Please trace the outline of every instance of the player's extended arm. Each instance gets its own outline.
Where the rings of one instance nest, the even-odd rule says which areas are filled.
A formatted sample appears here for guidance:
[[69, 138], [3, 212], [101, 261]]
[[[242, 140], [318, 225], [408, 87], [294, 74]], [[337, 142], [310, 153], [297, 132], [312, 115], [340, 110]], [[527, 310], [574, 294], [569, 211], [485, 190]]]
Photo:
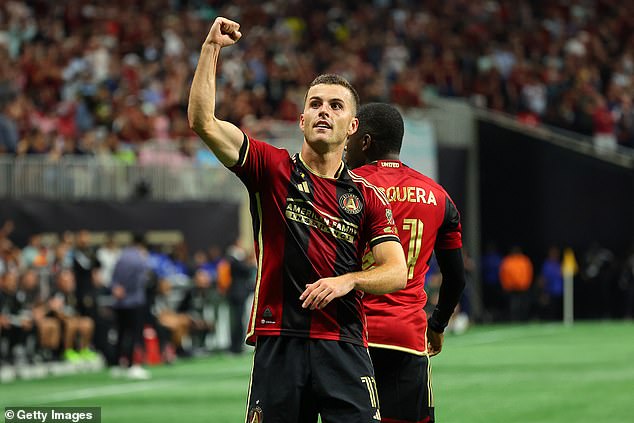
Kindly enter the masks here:
[[200, 56], [191, 85], [188, 108], [188, 118], [190, 127], [195, 131], [216, 156], [225, 166], [230, 167], [236, 164], [239, 157], [239, 153], [244, 137], [240, 129], [230, 123], [216, 118], [215, 113], [216, 87], [216, 77], [217, 63], [221, 48], [236, 43], [241, 36], [239, 23], [218, 16], [212, 25], [202, 47]]
[[427, 339], [428, 337], [428, 352], [431, 357], [441, 352], [444, 338], [443, 333], [455, 308], [459, 301], [466, 283], [465, 278], [464, 264], [461, 249], [451, 249], [449, 250], [436, 250], [436, 256], [441, 273], [443, 278], [439, 293], [438, 302], [428, 322]]
[[385, 241], [373, 247], [372, 251], [375, 261], [375, 266], [368, 270], [350, 273], [336, 277], [324, 278], [306, 286], [305, 290], [299, 298], [303, 301], [302, 308], [323, 309], [334, 299], [345, 295], [353, 289], [357, 289], [368, 293], [380, 295], [396, 291], [405, 287], [407, 282], [407, 268], [402, 247], [397, 241]]

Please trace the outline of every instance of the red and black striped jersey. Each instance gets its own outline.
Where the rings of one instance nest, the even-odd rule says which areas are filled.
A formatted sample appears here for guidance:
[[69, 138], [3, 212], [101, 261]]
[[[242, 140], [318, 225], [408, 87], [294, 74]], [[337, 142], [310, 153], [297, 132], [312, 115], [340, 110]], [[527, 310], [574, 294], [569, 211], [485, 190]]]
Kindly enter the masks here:
[[[434, 249], [453, 249], [462, 248], [460, 216], [452, 200], [443, 188], [430, 178], [408, 167], [399, 161], [382, 160], [354, 169], [355, 173], [365, 178], [384, 192], [391, 204], [408, 266], [408, 280], [406, 288], [390, 294], [380, 296], [366, 295], [363, 299], [368, 320], [369, 344], [373, 347], [395, 349], [419, 355], [425, 354], [427, 350], [426, 332], [427, 320], [423, 308], [428, 300], [424, 289], [425, 275], [429, 268], [428, 264]], [[374, 259], [368, 251], [364, 257], [363, 268], [371, 267]]]
[[367, 330], [360, 291], [354, 290], [320, 310], [303, 309], [299, 297], [307, 285], [321, 279], [361, 270], [360, 264], [366, 245], [375, 246], [383, 241], [399, 241], [389, 203], [384, 194], [364, 179], [355, 175], [342, 163], [334, 178], [319, 176], [303, 162], [300, 153], [291, 157], [287, 151], [245, 136], [238, 163], [230, 169], [237, 174], [249, 191], [258, 266], [255, 294], [247, 334], [247, 343], [254, 343], [257, 336], [279, 336], [283, 335], [343, 341], [367, 346]]

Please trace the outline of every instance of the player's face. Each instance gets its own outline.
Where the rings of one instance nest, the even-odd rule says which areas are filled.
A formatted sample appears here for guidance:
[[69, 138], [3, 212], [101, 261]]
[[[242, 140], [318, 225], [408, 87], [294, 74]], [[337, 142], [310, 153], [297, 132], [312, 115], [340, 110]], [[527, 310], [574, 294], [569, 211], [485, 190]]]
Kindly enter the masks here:
[[346, 144], [344, 155], [344, 159], [349, 168], [354, 169], [363, 165], [366, 163], [366, 158], [365, 154], [363, 150], [363, 139], [365, 135], [358, 131], [356, 133], [350, 136]]
[[354, 101], [352, 93], [343, 86], [331, 84], [319, 84], [309, 88], [307, 95], [304, 111], [300, 117], [300, 127], [308, 144], [322, 144], [338, 146], [343, 146], [348, 137], [357, 131], [358, 122], [355, 116]]

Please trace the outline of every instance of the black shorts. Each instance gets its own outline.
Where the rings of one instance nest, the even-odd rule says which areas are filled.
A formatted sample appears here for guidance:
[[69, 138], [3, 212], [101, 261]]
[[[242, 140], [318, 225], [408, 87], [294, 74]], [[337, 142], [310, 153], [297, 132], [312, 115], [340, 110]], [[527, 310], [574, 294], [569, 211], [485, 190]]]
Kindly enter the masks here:
[[380, 423], [378, 398], [371, 360], [366, 348], [345, 342], [280, 336], [278, 337], [259, 337], [256, 345], [247, 406], [247, 423], [316, 423], [319, 413], [322, 423]]
[[374, 366], [381, 407], [381, 412], [384, 423], [431, 423], [435, 421], [434, 417], [433, 396], [431, 384], [431, 370], [428, 356], [419, 356], [399, 351], [380, 348], [370, 348], [370, 353]]

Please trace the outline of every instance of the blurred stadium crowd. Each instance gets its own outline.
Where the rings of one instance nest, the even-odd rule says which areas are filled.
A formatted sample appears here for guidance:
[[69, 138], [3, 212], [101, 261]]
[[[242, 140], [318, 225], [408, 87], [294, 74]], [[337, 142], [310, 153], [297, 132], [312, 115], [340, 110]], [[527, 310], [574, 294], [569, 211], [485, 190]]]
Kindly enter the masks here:
[[528, 125], [543, 123], [593, 136], [600, 145], [634, 147], [634, 109], [632, 105], [634, 64], [634, 3], [615, 0], [591, 0], [515, 1], [505, 0], [355, 1], [329, 0], [308, 8], [303, 1], [262, 1], [166, 0], [126, 2], [121, 0], [9, 1], [0, 2], [0, 154], [49, 154], [54, 158], [64, 154], [104, 154], [129, 163], [137, 160], [138, 146], [151, 139], [172, 140], [180, 146], [183, 160], [195, 158], [196, 142], [185, 118], [188, 90], [200, 47], [213, 17], [221, 14], [242, 23], [245, 35], [237, 47], [224, 52], [218, 86], [219, 116], [248, 128], [253, 121], [266, 118], [295, 121], [303, 103], [304, 88], [318, 73], [333, 72], [346, 76], [360, 92], [363, 101], [388, 101], [404, 107], [424, 107], [427, 94], [467, 98], [478, 106], [513, 114]]
[[[121, 365], [117, 352], [116, 308], [112, 277], [127, 242], [117, 242], [109, 233], [99, 242], [90, 231], [67, 232], [53, 237], [35, 233], [24, 247], [15, 246], [10, 239], [13, 223], [7, 220], [0, 229], [0, 368], [53, 362], [84, 363], [99, 360], [111, 366]], [[214, 350], [226, 350], [238, 354], [243, 351], [245, 307], [255, 283], [255, 261], [236, 244], [231, 245], [224, 252], [216, 246], [190, 254], [184, 241], [175, 244], [151, 245], [147, 257], [150, 271], [141, 283], [144, 288], [143, 309], [144, 338], [133, 341], [137, 346], [135, 362], [151, 364], [168, 363], [179, 357], [185, 357]], [[217, 329], [229, 332], [219, 334], [216, 327], [223, 304], [229, 315], [225, 327]]]

